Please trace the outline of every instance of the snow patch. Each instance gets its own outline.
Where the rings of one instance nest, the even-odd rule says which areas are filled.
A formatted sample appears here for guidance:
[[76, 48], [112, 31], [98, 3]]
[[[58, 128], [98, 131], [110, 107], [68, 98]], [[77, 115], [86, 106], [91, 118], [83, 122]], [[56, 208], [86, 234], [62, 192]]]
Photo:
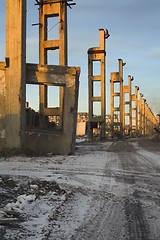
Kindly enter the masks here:
[[14, 203], [8, 203], [4, 208], [5, 211], [13, 211], [13, 210], [17, 212], [22, 212], [22, 211], [25, 207], [28, 204], [36, 200], [36, 196], [34, 195], [29, 195], [23, 194], [25, 195], [21, 195], [17, 197], [17, 201]]

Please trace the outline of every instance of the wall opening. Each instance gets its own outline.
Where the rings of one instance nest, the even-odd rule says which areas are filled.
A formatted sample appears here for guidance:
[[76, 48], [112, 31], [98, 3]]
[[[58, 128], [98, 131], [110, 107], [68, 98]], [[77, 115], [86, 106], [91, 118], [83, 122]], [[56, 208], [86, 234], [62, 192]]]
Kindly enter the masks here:
[[32, 128], [39, 127], [39, 112], [38, 114], [39, 106], [39, 85], [31, 84], [26, 84], [26, 127], [28, 128]]
[[136, 125], [136, 120], [134, 118], [132, 121], [132, 126], [135, 127]]
[[101, 61], [93, 61], [93, 76], [100, 76], [101, 74]]
[[136, 102], [134, 101], [132, 101], [132, 108], [135, 108], [136, 106]]
[[101, 97], [101, 81], [93, 81], [93, 97]]
[[101, 102], [93, 102], [93, 116], [101, 116]]
[[125, 125], [129, 125], [130, 121], [130, 120], [129, 116], [125, 116]]
[[113, 87], [114, 85], [114, 93], [120, 93], [120, 83], [118, 82], [114, 82]]
[[124, 93], [124, 101], [127, 101], [128, 103], [129, 99], [129, 93]]
[[26, 102], [28, 102], [28, 106], [35, 111], [38, 111], [39, 109], [39, 85], [33, 84], [26, 84]]
[[129, 113], [129, 109], [130, 111], [129, 106], [128, 104], [125, 104], [124, 108], [124, 112], [127, 113]]
[[55, 16], [47, 16], [47, 40], [58, 40], [59, 38], [59, 16], [57, 15], [53, 15]]
[[59, 65], [59, 49], [55, 49], [57, 50], [48, 50], [47, 53], [47, 59], [48, 65]]
[[116, 123], [120, 122], [120, 112], [118, 111], [114, 111], [114, 116], [113, 114], [114, 119], [114, 123]]
[[60, 87], [58, 86], [48, 86], [48, 108], [60, 107], [60, 95], [59, 97], [60, 93], [59, 95], [60, 91]]
[[132, 117], [136, 117], [136, 111], [134, 110], [132, 110]]
[[120, 97], [118, 96], [114, 96], [114, 107], [119, 108], [120, 106]]

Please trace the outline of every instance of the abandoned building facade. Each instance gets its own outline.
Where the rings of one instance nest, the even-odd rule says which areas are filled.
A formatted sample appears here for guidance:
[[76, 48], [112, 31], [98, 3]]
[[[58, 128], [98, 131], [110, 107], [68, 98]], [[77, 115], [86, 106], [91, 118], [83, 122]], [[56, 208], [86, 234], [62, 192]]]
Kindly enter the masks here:
[[[26, 0], [6, 0], [6, 56], [5, 61], [0, 63], [0, 150], [27, 149], [34, 152], [42, 153], [51, 152], [57, 154], [68, 154], [74, 152], [76, 133], [77, 113], [80, 67], [68, 67], [67, 62], [67, 7], [74, 4], [72, 0], [60, 1], [44, 1], [42, 0], [34, 2], [39, 6], [39, 64], [30, 64], [26, 63]], [[39, 85], [39, 109], [38, 114], [26, 107], [26, 84], [35, 84]], [[57, 86], [60, 90], [60, 106], [56, 108], [48, 108], [47, 103], [47, 91], [48, 86]], [[59, 39], [48, 40], [47, 35], [47, 27], [48, 19], [54, 17], [59, 17]], [[55, 50], [59, 48], [59, 65], [47, 65], [47, 54], [48, 50]], [[58, 117], [59, 121], [58, 126], [52, 125], [49, 120], [50, 116]]]

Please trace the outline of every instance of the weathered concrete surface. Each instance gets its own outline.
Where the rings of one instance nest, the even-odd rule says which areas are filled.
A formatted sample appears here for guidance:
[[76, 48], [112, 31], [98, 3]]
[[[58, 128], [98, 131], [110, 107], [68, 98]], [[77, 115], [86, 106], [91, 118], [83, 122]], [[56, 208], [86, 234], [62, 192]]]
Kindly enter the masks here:
[[[104, 29], [99, 29], [99, 38], [100, 44], [99, 42], [99, 47], [89, 48], [88, 53], [88, 89], [89, 95], [88, 99], [89, 109], [89, 119], [88, 117], [89, 125], [89, 132], [88, 130], [90, 140], [93, 140], [93, 124], [94, 122], [101, 123], [101, 138], [105, 139], [105, 124], [106, 104], [106, 92], [105, 85], [106, 87], [105, 78], [106, 67], [105, 64], [106, 48], [105, 39], [109, 38], [108, 30], [105, 31]], [[100, 96], [94, 96], [94, 82], [97, 82], [95, 81], [100, 81], [101, 87]], [[94, 76], [94, 67], [93, 63], [98, 60], [100, 63], [100, 75], [96, 76]], [[100, 112], [100, 117], [98, 117], [94, 116], [95, 113], [93, 103], [94, 103], [97, 102], [101, 103]]]
[[5, 120], [6, 136], [5, 134], [6, 140], [6, 146], [9, 150], [15, 148], [20, 149], [23, 145], [25, 141], [25, 116], [26, 82], [26, 68], [25, 70], [26, 62], [26, 0], [12, 0], [14, 1], [7, 0], [6, 3], [6, 56], [9, 60], [9, 65], [6, 69], [6, 104], [5, 113], [6, 115]]
[[[6, 63], [0, 63], [0, 99], [1, 103], [0, 108], [0, 150], [15, 150], [13, 149], [23, 150], [23, 148], [40, 153], [53, 152], [56, 154], [68, 154], [73, 152], [75, 144], [76, 130], [76, 121], [78, 101], [79, 79], [80, 69], [73, 67], [73, 68], [58, 66], [44, 66], [47, 62], [47, 50], [54, 50], [59, 48], [59, 63], [62, 65], [67, 65], [67, 1], [49, 1], [39, 5], [40, 15], [40, 68], [36, 65], [32, 68], [26, 70], [26, 0], [6, 0]], [[40, 132], [30, 133], [26, 132], [26, 110], [25, 106], [26, 102], [26, 83], [36, 84], [40, 84], [39, 111], [38, 119], [40, 127]], [[55, 85], [60, 87], [60, 108], [47, 108], [47, 85]], [[48, 40], [47, 37], [48, 30], [47, 25], [47, 19], [53, 17], [59, 17], [59, 40]], [[42, 132], [46, 127], [45, 125], [48, 120], [48, 116], [60, 116], [60, 126], [61, 132], [49, 133], [48, 131]], [[27, 82], [26, 79], [26, 73], [27, 75]]]
[[[129, 74], [128, 79], [128, 84], [127, 86], [123, 86], [123, 110], [124, 118], [123, 116], [124, 120], [124, 134], [131, 135], [132, 125], [132, 103], [131, 98], [132, 90], [132, 86], [133, 76], [132, 78]], [[125, 94], [128, 94], [129, 96], [129, 97], [126, 102], [125, 98]], [[129, 108], [127, 114], [125, 111], [125, 106], [129, 106], [127, 107]], [[126, 121], [126, 117], [129, 117], [128, 122]]]
[[6, 100], [5, 96], [6, 98], [6, 89], [5, 74], [5, 70], [0, 70], [0, 150], [3, 149], [4, 149], [6, 141], [5, 140], [5, 113], [6, 109], [5, 104]]
[[[68, 56], [67, 35], [67, 1], [48, 1], [49, 4], [43, 4], [39, 6], [39, 24], [40, 22], [39, 29], [39, 64], [44, 65], [44, 64], [48, 64], [48, 51], [54, 51], [58, 49], [59, 51], [59, 61], [57, 61], [59, 65], [68, 65]], [[40, 85], [39, 98], [40, 106], [39, 108], [41, 116], [40, 123], [43, 127], [45, 120], [45, 118], [44, 109], [47, 108], [47, 99], [48, 89], [46, 85]], [[58, 39], [51, 39], [53, 40], [48, 39], [48, 20], [53, 18], [57, 18], [57, 22], [59, 23], [59, 34]], [[59, 123], [60, 127], [62, 127], [63, 107], [64, 109], [63, 102], [63, 97], [64, 93], [63, 91], [63, 87], [60, 87], [60, 96]]]
[[[74, 152], [76, 135], [77, 110], [78, 106], [79, 77], [80, 72], [80, 68], [71, 67], [63, 66], [53, 66], [29, 64], [27, 66], [27, 83], [36, 83], [50, 85], [63, 86], [64, 90], [63, 99], [63, 106], [64, 104], [63, 112], [62, 127], [60, 131], [40, 131], [42, 130], [36, 131], [27, 131], [26, 140], [26, 148], [34, 152], [41, 153], [48, 153], [48, 152], [56, 154], [69, 154]], [[46, 112], [50, 112], [49, 116], [50, 115], [54, 115], [60, 110], [52, 108], [45, 108]]]
[[[119, 134], [122, 138], [123, 134], [124, 120], [124, 114], [123, 112], [124, 108], [123, 99], [124, 101], [123, 92], [123, 66], [125, 66], [125, 64], [122, 59], [118, 59], [119, 61], [119, 72], [112, 72], [111, 74], [111, 78], [110, 82], [111, 82], [110, 86], [110, 90], [111, 106], [111, 134], [113, 137], [114, 131], [115, 128], [119, 133]], [[119, 116], [119, 123], [117, 127], [114, 121], [114, 112], [118, 112]], [[115, 92], [114, 89], [114, 83], [119, 83], [119, 92]], [[115, 97], [118, 97], [119, 99], [119, 106], [117, 107], [114, 106], [115, 101]]]

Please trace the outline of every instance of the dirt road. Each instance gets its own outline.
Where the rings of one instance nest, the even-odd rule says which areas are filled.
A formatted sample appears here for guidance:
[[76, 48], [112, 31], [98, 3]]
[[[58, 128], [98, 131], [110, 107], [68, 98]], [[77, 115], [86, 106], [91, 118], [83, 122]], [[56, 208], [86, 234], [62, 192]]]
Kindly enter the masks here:
[[[6, 164], [4, 158], [0, 163], [1, 169], [0, 171], [1, 175], [20, 176], [39, 179], [49, 181], [56, 181], [64, 189], [69, 193], [67, 198], [61, 205], [56, 212], [50, 212], [47, 216], [45, 224], [41, 230], [36, 232], [32, 226], [29, 236], [24, 226], [28, 223], [25, 219], [22, 226], [20, 222], [21, 230], [21, 235], [19, 230], [14, 228], [16, 239], [33, 239], [80, 240], [160, 240], [160, 144], [149, 140], [132, 140], [98, 143], [78, 143], [76, 155], [72, 156], [50, 156], [43, 158], [14, 159], [10, 158]], [[11, 239], [11, 229], [6, 229], [5, 239]], [[38, 225], [35, 221], [35, 230]], [[52, 206], [53, 201], [49, 200]]]
[[[78, 148], [81, 153], [85, 149], [86, 162], [83, 162], [83, 168], [76, 169], [73, 162], [73, 168], [77, 173], [68, 171], [69, 178], [75, 181], [79, 184], [78, 188], [74, 187], [74, 195], [70, 202], [62, 211], [55, 221], [58, 239], [66, 239], [88, 240], [92, 239], [97, 240], [116, 240], [120, 239], [139, 240], [143, 240], [160, 239], [160, 151], [148, 151], [144, 148], [138, 147], [141, 143], [125, 141], [112, 142], [109, 146], [103, 145], [86, 147], [82, 145]], [[96, 167], [92, 166], [92, 160], [95, 164], [95, 158], [87, 162], [87, 157], [94, 152], [95, 153], [96, 163]], [[50, 239], [54, 237], [53, 232]], [[104, 164], [104, 168], [101, 166]], [[84, 201], [80, 200], [84, 198]]]

